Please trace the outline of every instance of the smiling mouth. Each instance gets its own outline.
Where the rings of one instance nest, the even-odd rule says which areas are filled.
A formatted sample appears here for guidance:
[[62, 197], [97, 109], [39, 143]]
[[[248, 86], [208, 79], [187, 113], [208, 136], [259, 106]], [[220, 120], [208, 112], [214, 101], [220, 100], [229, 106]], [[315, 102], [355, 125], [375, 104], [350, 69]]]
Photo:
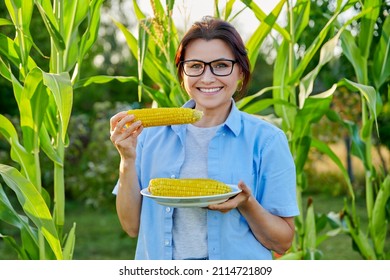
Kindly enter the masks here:
[[208, 93], [215, 93], [221, 90], [224, 87], [217, 87], [215, 88], [198, 88], [201, 92]]

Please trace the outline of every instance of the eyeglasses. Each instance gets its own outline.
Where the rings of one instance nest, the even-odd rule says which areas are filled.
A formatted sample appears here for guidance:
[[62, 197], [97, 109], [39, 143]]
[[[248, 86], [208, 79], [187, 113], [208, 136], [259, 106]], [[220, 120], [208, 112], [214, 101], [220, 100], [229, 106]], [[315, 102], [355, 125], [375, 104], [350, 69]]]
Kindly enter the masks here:
[[196, 77], [201, 76], [204, 72], [207, 65], [210, 66], [211, 73], [217, 76], [227, 76], [231, 74], [233, 70], [234, 66], [234, 64], [238, 62], [236, 60], [224, 59], [217, 59], [219, 60], [214, 60], [209, 62], [205, 62], [200, 60], [189, 60], [183, 61], [181, 62], [183, 66], [183, 70], [186, 75], [190, 77]]

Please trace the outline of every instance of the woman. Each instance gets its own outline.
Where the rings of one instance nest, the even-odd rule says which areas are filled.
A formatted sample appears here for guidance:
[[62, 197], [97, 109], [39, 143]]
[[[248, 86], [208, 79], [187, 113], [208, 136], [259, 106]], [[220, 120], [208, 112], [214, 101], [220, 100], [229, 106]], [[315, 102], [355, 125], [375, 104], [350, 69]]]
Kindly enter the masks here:
[[[250, 79], [250, 67], [244, 44], [236, 29], [230, 23], [207, 16], [200, 22], [196, 22], [184, 36], [176, 53], [176, 62], [179, 78], [190, 99], [184, 106], [203, 110], [203, 118], [194, 124], [144, 128], [139, 120], [124, 129], [125, 124], [133, 120], [134, 116], [121, 111], [110, 119], [111, 139], [120, 154], [119, 180], [115, 190], [118, 216], [124, 230], [132, 237], [138, 236], [136, 259], [272, 259], [272, 251], [282, 254], [290, 248], [294, 235], [294, 218], [299, 212], [296, 201], [295, 176], [295, 167], [284, 132], [264, 121], [238, 110], [233, 97], [236, 92], [243, 93]], [[141, 198], [140, 189], [147, 188], [149, 180], [157, 177], [180, 178], [210, 178], [238, 186], [243, 192], [223, 203], [211, 205], [206, 208], [179, 208], [163, 207], [150, 198]]]

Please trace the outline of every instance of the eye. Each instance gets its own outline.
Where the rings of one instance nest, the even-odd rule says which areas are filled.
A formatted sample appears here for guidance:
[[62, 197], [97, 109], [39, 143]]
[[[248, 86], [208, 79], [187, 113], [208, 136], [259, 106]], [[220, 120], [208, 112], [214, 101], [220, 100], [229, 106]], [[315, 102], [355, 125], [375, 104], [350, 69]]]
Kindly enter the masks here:
[[194, 61], [195, 62], [187, 62], [186, 64], [187, 68], [196, 69], [202, 69], [203, 67], [203, 63]]
[[216, 61], [218, 62], [214, 62], [212, 66], [215, 69], [220, 69], [229, 68], [231, 65], [231, 63], [227, 61]]

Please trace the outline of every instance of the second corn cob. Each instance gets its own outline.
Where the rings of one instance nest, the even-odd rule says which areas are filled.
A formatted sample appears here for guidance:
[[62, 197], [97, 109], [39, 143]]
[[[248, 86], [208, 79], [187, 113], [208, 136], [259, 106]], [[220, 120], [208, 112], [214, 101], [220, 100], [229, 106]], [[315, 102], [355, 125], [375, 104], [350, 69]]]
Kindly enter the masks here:
[[193, 123], [201, 119], [204, 113], [201, 111], [189, 108], [181, 108], [147, 108], [130, 110], [126, 113], [135, 115], [135, 121], [140, 120], [144, 127], [159, 126], [163, 126], [179, 124], [186, 124]]
[[205, 196], [222, 194], [226, 193], [231, 192], [232, 188], [222, 182], [216, 180], [210, 179], [196, 178], [180, 179], [160, 178], [156, 178], [149, 181], [148, 191], [153, 195], [159, 196], [180, 197]]

